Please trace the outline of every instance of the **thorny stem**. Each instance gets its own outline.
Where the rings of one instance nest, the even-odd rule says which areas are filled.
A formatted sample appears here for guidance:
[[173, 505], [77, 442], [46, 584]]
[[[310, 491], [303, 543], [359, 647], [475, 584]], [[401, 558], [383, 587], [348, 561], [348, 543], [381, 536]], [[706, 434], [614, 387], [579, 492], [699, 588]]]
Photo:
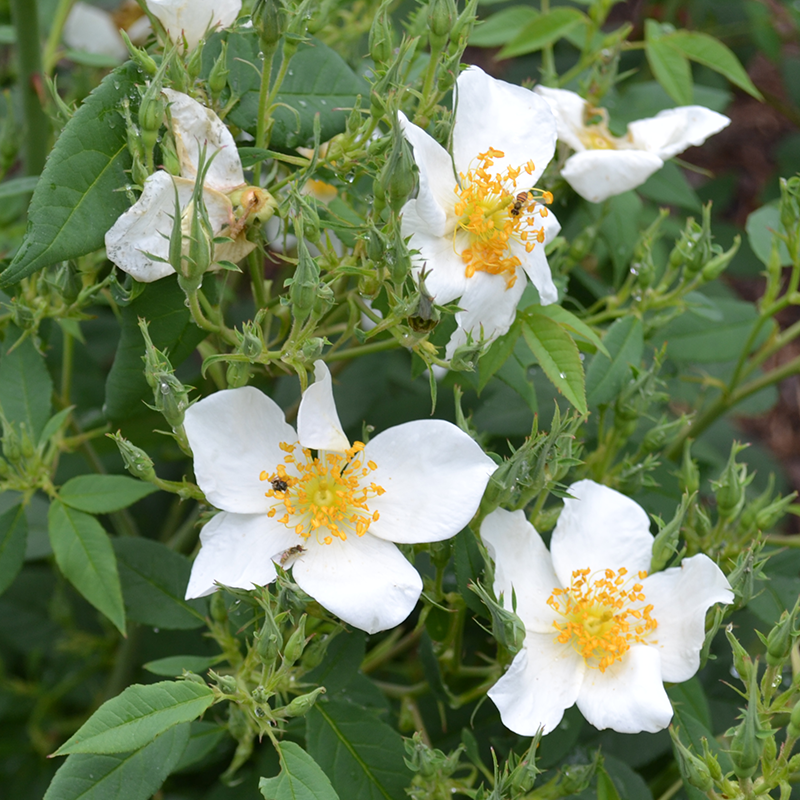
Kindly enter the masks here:
[[[266, 148], [267, 129], [268, 103], [269, 87], [273, 60], [276, 49], [277, 43], [264, 50], [262, 64], [262, 76], [259, 97], [256, 138], [255, 147], [262, 149]], [[254, 167], [254, 182], [257, 187], [261, 185], [262, 162], [260, 160]]]

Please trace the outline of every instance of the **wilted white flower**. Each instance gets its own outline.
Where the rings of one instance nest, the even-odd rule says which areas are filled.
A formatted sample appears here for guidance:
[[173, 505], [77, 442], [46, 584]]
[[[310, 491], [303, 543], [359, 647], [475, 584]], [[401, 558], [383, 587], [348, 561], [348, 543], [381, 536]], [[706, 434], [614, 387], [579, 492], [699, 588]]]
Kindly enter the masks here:
[[731, 122], [728, 117], [701, 106], [686, 106], [665, 110], [653, 117], [629, 123], [626, 136], [618, 137], [610, 134], [606, 109], [593, 108], [583, 98], [571, 91], [537, 86], [534, 90], [548, 102], [556, 117], [559, 139], [576, 152], [566, 161], [561, 174], [580, 196], [592, 202], [600, 202], [610, 197], [630, 190], [642, 184], [669, 159], [690, 147], [702, 144], [707, 138], [725, 128]]
[[170, 236], [176, 209], [175, 190], [185, 225], [188, 230], [191, 201], [198, 172], [201, 149], [205, 147], [206, 159], [212, 159], [204, 176], [203, 199], [213, 235], [235, 233], [232, 242], [215, 246], [215, 260], [238, 261], [249, 253], [255, 245], [247, 240], [237, 227], [230, 195], [245, 184], [242, 166], [232, 135], [215, 113], [183, 93], [168, 89], [163, 89], [169, 103], [169, 112], [182, 175], [177, 177], [161, 170], [146, 178], [142, 194], [136, 203], [121, 216], [105, 236], [107, 256], [114, 263], [139, 281], [152, 282], [175, 272], [168, 261]]
[[194, 563], [186, 595], [187, 599], [213, 593], [216, 583], [247, 589], [272, 582], [276, 576], [274, 562], [292, 568], [294, 579], [303, 590], [344, 621], [370, 633], [396, 626], [410, 614], [423, 588], [420, 576], [394, 544], [438, 541], [454, 536], [473, 517], [495, 464], [468, 435], [449, 422], [437, 420], [414, 421], [388, 429], [364, 445], [357, 441], [352, 447], [343, 432], [334, 403], [330, 373], [322, 361], [315, 362], [315, 381], [304, 394], [298, 411], [298, 433], [286, 422], [278, 405], [253, 386], [220, 391], [188, 408], [184, 425], [194, 456], [195, 476], [209, 502], [222, 510], [201, 531], [202, 547]]
[[148, 8], [164, 27], [173, 42], [180, 43], [184, 37], [189, 50], [194, 49], [209, 29], [229, 27], [236, 19], [241, 9], [241, 0], [146, 0]]
[[452, 156], [429, 135], [400, 115], [404, 135], [412, 145], [419, 172], [419, 193], [402, 208], [402, 232], [419, 253], [414, 257], [415, 273], [426, 267], [426, 285], [438, 305], [456, 301], [463, 310], [455, 315], [458, 327], [447, 348], [448, 358], [468, 335], [490, 341], [509, 330], [528, 274], [545, 305], [558, 299], [543, 247], [561, 228], [542, 203], [551, 201], [551, 196], [533, 187], [555, 152], [556, 124], [546, 102], [526, 89], [492, 78], [473, 65], [457, 77]]
[[734, 595], [721, 569], [704, 554], [685, 559], [681, 566], [647, 576], [653, 541], [646, 513], [636, 502], [609, 488], [586, 479], [572, 485], [553, 535], [549, 552], [522, 511], [496, 510], [485, 519], [480, 532], [496, 565], [494, 591], [510, 609], [514, 592], [517, 612], [527, 631], [524, 645], [505, 674], [489, 692], [506, 727], [523, 736], [554, 730], [566, 709], [576, 703], [585, 718], [598, 729], [611, 728], [621, 733], [655, 732], [668, 726], [673, 711], [662, 683], [687, 681], [698, 669], [705, 632], [706, 610], [715, 603], [731, 603]]

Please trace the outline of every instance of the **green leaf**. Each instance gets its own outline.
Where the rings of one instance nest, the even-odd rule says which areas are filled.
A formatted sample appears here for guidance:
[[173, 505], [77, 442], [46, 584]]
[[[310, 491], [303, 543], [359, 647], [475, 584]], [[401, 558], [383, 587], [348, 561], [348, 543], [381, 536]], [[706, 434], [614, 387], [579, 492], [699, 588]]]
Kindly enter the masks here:
[[515, 321], [507, 333], [495, 340], [479, 360], [479, 372], [480, 376], [478, 390], [481, 392], [493, 375], [506, 363], [514, 349], [521, 332], [521, 322]]
[[59, 431], [65, 423], [75, 406], [68, 406], [55, 414], [48, 420], [41, 433], [39, 439], [39, 445], [43, 445]]
[[119, 108], [123, 98], [136, 96], [135, 83], [144, 81], [136, 66], [129, 62], [110, 73], [89, 96], [66, 125], [51, 152], [33, 195], [28, 214], [28, 231], [22, 245], [9, 266], [0, 276], [0, 287], [13, 284], [35, 271], [63, 260], [76, 258], [103, 247], [105, 233], [130, 205], [126, 193], [120, 190], [131, 181], [125, 170], [130, 169], [131, 159], [127, 145], [126, 127]]
[[[190, 722], [190, 737], [186, 747], [174, 771], [177, 772], [204, 761], [222, 741], [229, 738], [228, 729], [216, 723], [201, 721]], [[203, 769], [203, 765], [198, 768]]]
[[197, 719], [214, 701], [214, 692], [210, 687], [189, 681], [176, 682], [164, 681], [148, 685], [135, 684], [128, 687], [119, 695], [104, 703], [74, 735], [55, 752], [56, 756], [74, 753], [93, 753], [98, 754], [121, 753], [140, 748], [150, 743], [153, 739], [176, 725]]
[[28, 176], [26, 177], [14, 178], [0, 184], [0, 200], [4, 200], [13, 197], [34, 191], [39, 180], [39, 176]]
[[280, 775], [272, 778], [260, 778], [259, 789], [266, 800], [339, 800], [339, 796], [334, 789], [329, 779], [313, 758], [294, 742], [283, 741], [277, 744], [281, 767]]
[[693, 95], [693, 83], [690, 65], [686, 57], [679, 51], [669, 45], [661, 33], [661, 26], [653, 20], [646, 20], [645, 27], [645, 35], [646, 39], [645, 50], [647, 59], [654, 76], [671, 98], [680, 105], [688, 105], [692, 103]]
[[194, 324], [189, 311], [185, 304], [185, 296], [177, 282], [177, 276], [171, 276], [148, 285], [131, 303], [122, 309], [121, 334], [115, 358], [106, 383], [105, 415], [111, 420], [121, 421], [145, 409], [142, 401], [146, 398], [152, 402], [151, 390], [145, 379], [143, 358], [145, 351], [145, 345], [138, 324], [138, 317], [145, 317], [149, 323], [149, 331], [155, 347], [161, 350], [167, 350], [173, 367], [177, 368], [194, 350], [207, 334]]
[[329, 777], [334, 788], [340, 796], [362, 800], [407, 800], [405, 790], [411, 782], [411, 773], [404, 763], [404, 747], [400, 735], [391, 727], [363, 708], [347, 701], [319, 701], [306, 715], [306, 740], [308, 751]]
[[113, 544], [117, 557], [126, 611], [129, 618], [140, 623], [166, 629], [191, 629], [204, 625], [208, 599], [201, 598], [188, 601], [184, 599], [191, 569], [188, 559], [158, 542], [149, 539], [128, 537], [115, 539]]
[[506, 44], [516, 37], [524, 27], [540, 16], [540, 12], [534, 7], [517, 5], [502, 10], [494, 14], [488, 19], [477, 24], [471, 33], [468, 45], [476, 47], [498, 47]]
[[120, 475], [82, 475], [69, 480], [59, 491], [59, 498], [64, 504], [81, 511], [94, 514], [109, 513], [125, 508], [157, 490], [156, 486], [131, 477]]
[[13, 582], [23, 565], [27, 541], [28, 526], [23, 506], [19, 504], [9, 509], [0, 516], [0, 595], [4, 592]]
[[[710, 324], [704, 308], [692, 309], [673, 320], [659, 332], [658, 338], [667, 344], [667, 356], [679, 362], [712, 363], [735, 360], [746, 345], [758, 318], [758, 312], [751, 303], [730, 298], [713, 298], [713, 304], [721, 314], [719, 319]], [[751, 345], [751, 351], [769, 336], [773, 328], [772, 323], [763, 326], [760, 334]]]
[[551, 305], [539, 307], [535, 309], [536, 314], [549, 317], [563, 327], [568, 329], [581, 338], [590, 343], [602, 353], [609, 355], [608, 351], [600, 338], [592, 328], [573, 314], [562, 307], [552, 303]]
[[365, 634], [361, 631], [353, 630], [349, 632], [338, 633], [327, 647], [323, 661], [316, 667], [304, 676], [304, 680], [313, 685], [325, 686], [328, 695], [338, 692], [348, 686], [356, 677], [359, 673], [360, 667], [365, 655], [366, 645]]
[[776, 200], [763, 206], [750, 214], [746, 222], [746, 230], [751, 248], [761, 262], [768, 266], [771, 255], [773, 239], [778, 242], [778, 250], [781, 266], [787, 266], [791, 264], [792, 260], [785, 243], [775, 236], [774, 232], [786, 234], [780, 220], [779, 200]]
[[172, 656], [148, 662], [143, 665], [145, 669], [154, 674], [166, 677], [177, 677], [181, 676], [184, 670], [200, 674], [204, 672], [218, 660], [212, 657], [185, 655]]
[[576, 9], [568, 7], [558, 7], [546, 13], [542, 14], [530, 22], [497, 54], [496, 59], [504, 59], [535, 52], [563, 37], [579, 24], [588, 24], [588, 19], [584, 14]]
[[734, 84], [759, 100], [763, 100], [763, 96], [754, 85], [736, 56], [724, 43], [703, 32], [681, 30], [664, 37], [661, 41], [678, 51], [681, 55], [706, 66], [724, 76]]
[[536, 314], [529, 314], [523, 326], [523, 335], [528, 346], [551, 382], [582, 415], [587, 413], [586, 399], [583, 369], [578, 349], [574, 341], [558, 323], [548, 317]]
[[538, 412], [538, 400], [535, 387], [528, 374], [528, 367], [519, 361], [516, 355], [512, 355], [500, 368], [497, 372], [497, 378], [511, 388], [524, 400], [528, 407], [534, 414]]
[[[343, 59], [335, 51], [318, 41], [301, 44], [289, 63], [287, 72], [275, 100], [276, 104], [272, 115], [274, 123], [270, 139], [270, 147], [282, 150], [292, 150], [299, 146], [309, 146], [313, 141], [314, 116], [319, 113], [321, 141], [326, 141], [345, 130], [347, 118], [356, 101], [357, 96], [368, 97], [370, 88], [366, 81], [354, 73]], [[236, 57], [251, 77], [241, 79], [238, 90], [247, 89], [229, 114], [228, 119], [236, 125], [255, 135], [259, 99], [258, 80], [261, 65], [259, 40], [255, 33], [245, 34], [228, 34], [228, 59], [230, 64]], [[236, 53], [232, 58], [231, 43], [236, 39]], [[276, 73], [273, 69], [272, 81]]]
[[597, 771], [597, 791], [596, 796], [597, 800], [621, 800], [620, 795], [616, 788], [613, 781], [606, 771], [603, 765], [599, 763]]
[[57, 563], [62, 573], [89, 602], [111, 620], [121, 633], [125, 634], [125, 615], [118, 571], [113, 549], [107, 533], [93, 516], [70, 508], [56, 500], [51, 503], [48, 515], [50, 540]]
[[59, 769], [44, 796], [44, 800], [149, 800], [177, 765], [188, 742], [190, 730], [188, 724], [182, 724], [173, 727], [145, 746], [133, 752], [103, 755], [76, 753], [69, 756]]
[[604, 338], [604, 342], [611, 358], [599, 352], [593, 356], [586, 371], [586, 388], [589, 405], [597, 405], [609, 403], [618, 393], [630, 376], [630, 364], [638, 365], [641, 360], [644, 346], [642, 323], [636, 316], [630, 315], [617, 320], [608, 330]]
[[53, 385], [43, 357], [35, 347], [31, 338], [27, 337], [21, 341], [23, 334], [16, 328], [10, 325], [7, 337], [2, 347], [2, 355], [0, 359], [0, 408], [9, 422], [24, 423], [34, 445], [37, 441], [50, 416]]
[[672, 161], [668, 161], [640, 186], [636, 190], [639, 194], [661, 205], [674, 205], [692, 211], [700, 213], [702, 209], [702, 204], [697, 194], [687, 181], [683, 171]]

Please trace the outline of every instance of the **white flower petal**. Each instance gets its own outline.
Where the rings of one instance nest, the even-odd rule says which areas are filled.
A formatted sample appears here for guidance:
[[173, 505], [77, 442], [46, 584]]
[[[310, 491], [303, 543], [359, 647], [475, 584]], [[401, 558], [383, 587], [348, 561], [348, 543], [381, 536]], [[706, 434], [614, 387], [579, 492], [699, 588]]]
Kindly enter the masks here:
[[596, 149], [576, 153], [567, 160], [562, 170], [562, 176], [580, 196], [591, 202], [599, 203], [611, 196], [617, 195], [641, 185], [655, 172], [663, 166], [663, 161], [657, 155], [639, 150], [600, 150]]
[[649, 531], [649, 520], [644, 510], [634, 501], [614, 490], [590, 480], [583, 480], [571, 485], [568, 490], [574, 499], [567, 498], [551, 539], [551, 554], [555, 571], [564, 587], [569, 587], [574, 570], [588, 568], [592, 571], [625, 567], [631, 576], [640, 571], [649, 569], [651, 558], [653, 538]]
[[418, 420], [393, 427], [381, 433], [368, 443], [363, 455], [365, 462], [371, 460], [377, 464], [377, 469], [370, 473], [369, 480], [382, 487], [386, 493], [369, 501], [369, 509], [378, 511], [381, 517], [369, 529], [370, 533], [388, 541], [410, 543], [439, 541], [455, 535], [467, 524], [476, 511], [495, 465], [474, 440], [454, 425], [443, 420]]
[[[422, 589], [422, 582], [419, 575], [394, 544], [375, 538], [368, 533], [361, 537], [352, 535], [344, 542], [335, 537], [330, 545], [310, 543], [307, 551], [293, 565], [292, 574], [299, 586], [327, 609], [349, 624], [370, 634], [393, 627], [405, 620], [414, 608]], [[317, 535], [325, 535], [321, 528]]]
[[533, 90], [547, 101], [556, 119], [558, 139], [566, 144], [578, 153], [586, 149], [580, 138], [580, 133], [585, 129], [584, 114], [586, 102], [580, 95], [568, 90], [558, 89], [537, 85]]
[[196, 180], [201, 149], [205, 148], [206, 160], [213, 158], [206, 174], [204, 186], [227, 194], [245, 183], [242, 166], [234, 140], [228, 128], [211, 109], [205, 107], [184, 93], [169, 89], [163, 89], [169, 103], [169, 111], [183, 177]]
[[672, 717], [672, 708], [662, 683], [659, 654], [654, 648], [643, 645], [635, 645], [621, 659], [602, 672], [598, 669], [587, 669], [577, 702], [579, 709], [590, 724], [600, 730], [610, 728], [620, 733], [657, 732], [667, 727]]
[[689, 147], [700, 145], [709, 137], [717, 133], [730, 124], [730, 118], [702, 106], [685, 106], [662, 111], [654, 117], [633, 122], [628, 127], [628, 134], [635, 148], [648, 151], [666, 160], [682, 152]]
[[681, 682], [687, 680], [697, 672], [700, 662], [700, 653], [705, 637], [705, 619], [707, 610], [715, 603], [732, 603], [734, 596], [727, 579], [717, 565], [705, 555], [700, 554], [683, 560], [682, 565], [648, 576], [643, 582], [643, 590], [647, 603], [652, 603], [654, 607], [652, 614], [658, 624], [651, 638], [655, 641], [650, 646], [661, 654], [662, 679], [671, 682]]
[[543, 728], [545, 734], [555, 729], [563, 717], [564, 711], [576, 702], [586, 668], [583, 661], [568, 644], [562, 645], [555, 642], [552, 634], [540, 634], [528, 632], [523, 649], [517, 654], [508, 671], [487, 693], [498, 708], [504, 725], [515, 733], [524, 736], [534, 736], [539, 728]]
[[409, 250], [419, 250], [418, 254], [411, 255], [416, 276], [423, 267], [426, 271], [426, 289], [438, 305], [451, 302], [463, 294], [468, 283], [465, 273], [465, 265], [459, 253], [455, 250], [453, 236], [437, 236], [415, 228], [418, 215], [412, 199], [404, 208], [402, 223], [402, 232], [404, 237], [411, 235]]
[[162, 24], [173, 42], [180, 42], [182, 33], [185, 37], [189, 51], [194, 49], [209, 28], [230, 26], [235, 20], [241, 8], [241, 0], [147, 0], [147, 6], [153, 14]]
[[260, 480], [262, 470], [272, 474], [279, 463], [283, 465], [285, 453], [278, 447], [280, 442], [293, 443], [297, 441], [295, 430], [285, 422], [283, 413], [276, 403], [255, 387], [242, 387], [217, 392], [194, 404], [186, 411], [184, 425], [194, 456], [194, 469], [198, 484], [205, 494], [208, 501], [218, 508], [240, 514], [266, 513], [270, 504], [264, 493], [270, 489], [269, 484]]
[[[419, 219], [429, 233], [436, 236], [444, 236], [447, 230], [448, 212], [451, 213], [456, 199], [454, 190], [457, 184], [450, 156], [444, 148], [422, 129], [412, 123], [400, 111], [399, 116], [401, 128], [405, 137], [412, 145], [414, 158], [419, 170], [419, 184], [416, 198], [413, 202]], [[404, 226], [403, 235], [405, 236], [414, 231], [406, 231]], [[403, 210], [403, 216], [408, 205]]]
[[63, 40], [68, 47], [94, 54], [107, 56], [121, 62], [128, 58], [128, 50], [112, 17], [108, 12], [84, 2], [74, 3], [63, 28]]
[[193, 564], [189, 582], [186, 592], [186, 599], [201, 597], [213, 593], [216, 588], [215, 581], [229, 586], [250, 590], [255, 585], [265, 585], [272, 582], [277, 575], [271, 556], [292, 545], [284, 542], [299, 538], [295, 534], [278, 525], [262, 514], [255, 515], [220, 512], [207, 523], [200, 533], [201, 549]]
[[350, 444], [342, 429], [332, 392], [332, 380], [329, 370], [323, 361], [317, 360], [315, 364], [315, 380], [304, 393], [298, 410], [298, 437], [302, 446], [311, 449], [344, 452], [349, 448]]
[[526, 285], [525, 274], [521, 268], [517, 268], [517, 279], [512, 287], [508, 288], [505, 276], [478, 271], [467, 281], [466, 289], [457, 304], [465, 310], [456, 313], [455, 317], [459, 329], [447, 345], [446, 358], [451, 358], [456, 348], [466, 340], [466, 333], [471, 332], [474, 343], [478, 341], [482, 333], [484, 342], [488, 344], [507, 332], [515, 317], [517, 305]]
[[529, 254], [522, 245], [512, 242], [511, 247], [512, 252], [519, 257], [523, 268], [539, 293], [540, 300], [542, 305], [548, 305], [557, 301], [558, 297], [558, 292], [553, 280], [545, 249], [547, 244], [554, 240], [561, 228], [560, 223], [552, 212], [548, 208], [546, 216], [540, 217], [545, 234], [545, 239], [543, 243], [537, 243]]
[[166, 259], [169, 254], [169, 240], [175, 212], [175, 187], [178, 188], [179, 203], [182, 209], [190, 200], [193, 189], [193, 182], [171, 176], [160, 170], [146, 179], [141, 196], [131, 208], [120, 216], [105, 236], [106, 256], [121, 269], [142, 282], [152, 282], [175, 272], [167, 261], [154, 261], [147, 253]]
[[497, 598], [502, 592], [504, 607], [512, 609], [512, 586], [516, 599], [516, 612], [528, 631], [554, 636], [554, 612], [546, 603], [554, 589], [563, 587], [553, 569], [550, 555], [536, 530], [527, 520], [523, 511], [511, 512], [498, 508], [485, 518], [481, 527], [481, 536], [495, 565], [494, 591]]
[[471, 66], [459, 75], [456, 85], [456, 112], [453, 130], [453, 156], [457, 172], [467, 173], [478, 155], [491, 147], [504, 152], [504, 157], [496, 159], [490, 173], [502, 173], [509, 167], [522, 167], [531, 159], [536, 167], [530, 176], [524, 171], [517, 180], [521, 189], [532, 187], [554, 155], [556, 139], [556, 121], [547, 102], [530, 90], [492, 78], [476, 66]]

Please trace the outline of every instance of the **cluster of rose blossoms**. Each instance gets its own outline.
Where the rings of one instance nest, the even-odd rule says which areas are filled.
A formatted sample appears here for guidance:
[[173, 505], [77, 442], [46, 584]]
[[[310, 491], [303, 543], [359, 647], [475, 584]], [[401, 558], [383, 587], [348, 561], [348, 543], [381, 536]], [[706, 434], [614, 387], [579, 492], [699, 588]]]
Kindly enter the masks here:
[[[302, 396], [295, 432], [276, 403], [253, 386], [220, 391], [190, 406], [184, 420], [199, 486], [219, 512], [204, 528], [185, 597], [207, 596], [220, 585], [250, 589], [276, 580], [276, 565], [289, 569], [301, 589], [345, 622], [372, 634], [398, 625], [413, 611], [422, 590], [421, 577], [396, 544], [434, 543], [454, 536], [474, 517], [495, 465], [473, 439], [450, 422], [423, 419], [388, 429], [366, 443], [350, 443], [339, 422], [328, 368], [317, 360], [314, 382]], [[656, 731], [667, 726], [673, 712], [662, 683], [688, 680], [699, 667], [706, 611], [715, 603], [731, 603], [734, 594], [720, 569], [704, 554], [685, 559], [682, 565], [649, 575], [653, 539], [646, 513], [637, 503], [609, 488], [587, 480], [571, 485], [548, 550], [522, 511], [495, 510], [482, 521], [481, 536], [495, 564], [494, 592], [524, 623], [526, 638], [508, 671], [489, 692], [508, 728], [523, 735], [552, 731], [573, 703], [594, 726], [623, 732]], [[415, 275], [426, 269], [426, 287], [440, 305], [458, 300], [457, 329], [447, 347], [448, 357], [470, 337], [488, 343], [509, 329], [528, 277], [545, 305], [559, 299], [544, 252], [560, 226], [547, 206], [553, 197], [534, 186], [554, 154], [557, 138], [575, 151], [560, 172], [577, 193], [593, 203], [638, 186], [667, 159], [723, 128], [730, 120], [703, 107], [678, 108], [632, 124], [624, 138], [609, 133], [605, 115], [572, 92], [541, 87], [531, 91], [492, 78], [473, 65], [457, 80], [451, 154], [401, 114], [400, 122], [419, 169], [419, 191], [402, 209], [402, 230], [414, 252]], [[188, 216], [198, 179], [213, 235], [231, 239], [214, 255], [216, 261], [241, 259], [249, 247], [234, 211], [247, 187], [232, 135], [214, 112], [179, 91], [164, 90], [182, 175], [151, 174], [137, 203], [106, 234], [108, 258], [139, 281], [151, 282], [175, 271], [167, 259], [176, 210]], [[148, 0], [172, 37], [194, 47], [195, 36], [183, 37], [179, 13], [186, 3]], [[219, 15], [209, 6], [209, 21], [229, 25], [240, 8]]]

